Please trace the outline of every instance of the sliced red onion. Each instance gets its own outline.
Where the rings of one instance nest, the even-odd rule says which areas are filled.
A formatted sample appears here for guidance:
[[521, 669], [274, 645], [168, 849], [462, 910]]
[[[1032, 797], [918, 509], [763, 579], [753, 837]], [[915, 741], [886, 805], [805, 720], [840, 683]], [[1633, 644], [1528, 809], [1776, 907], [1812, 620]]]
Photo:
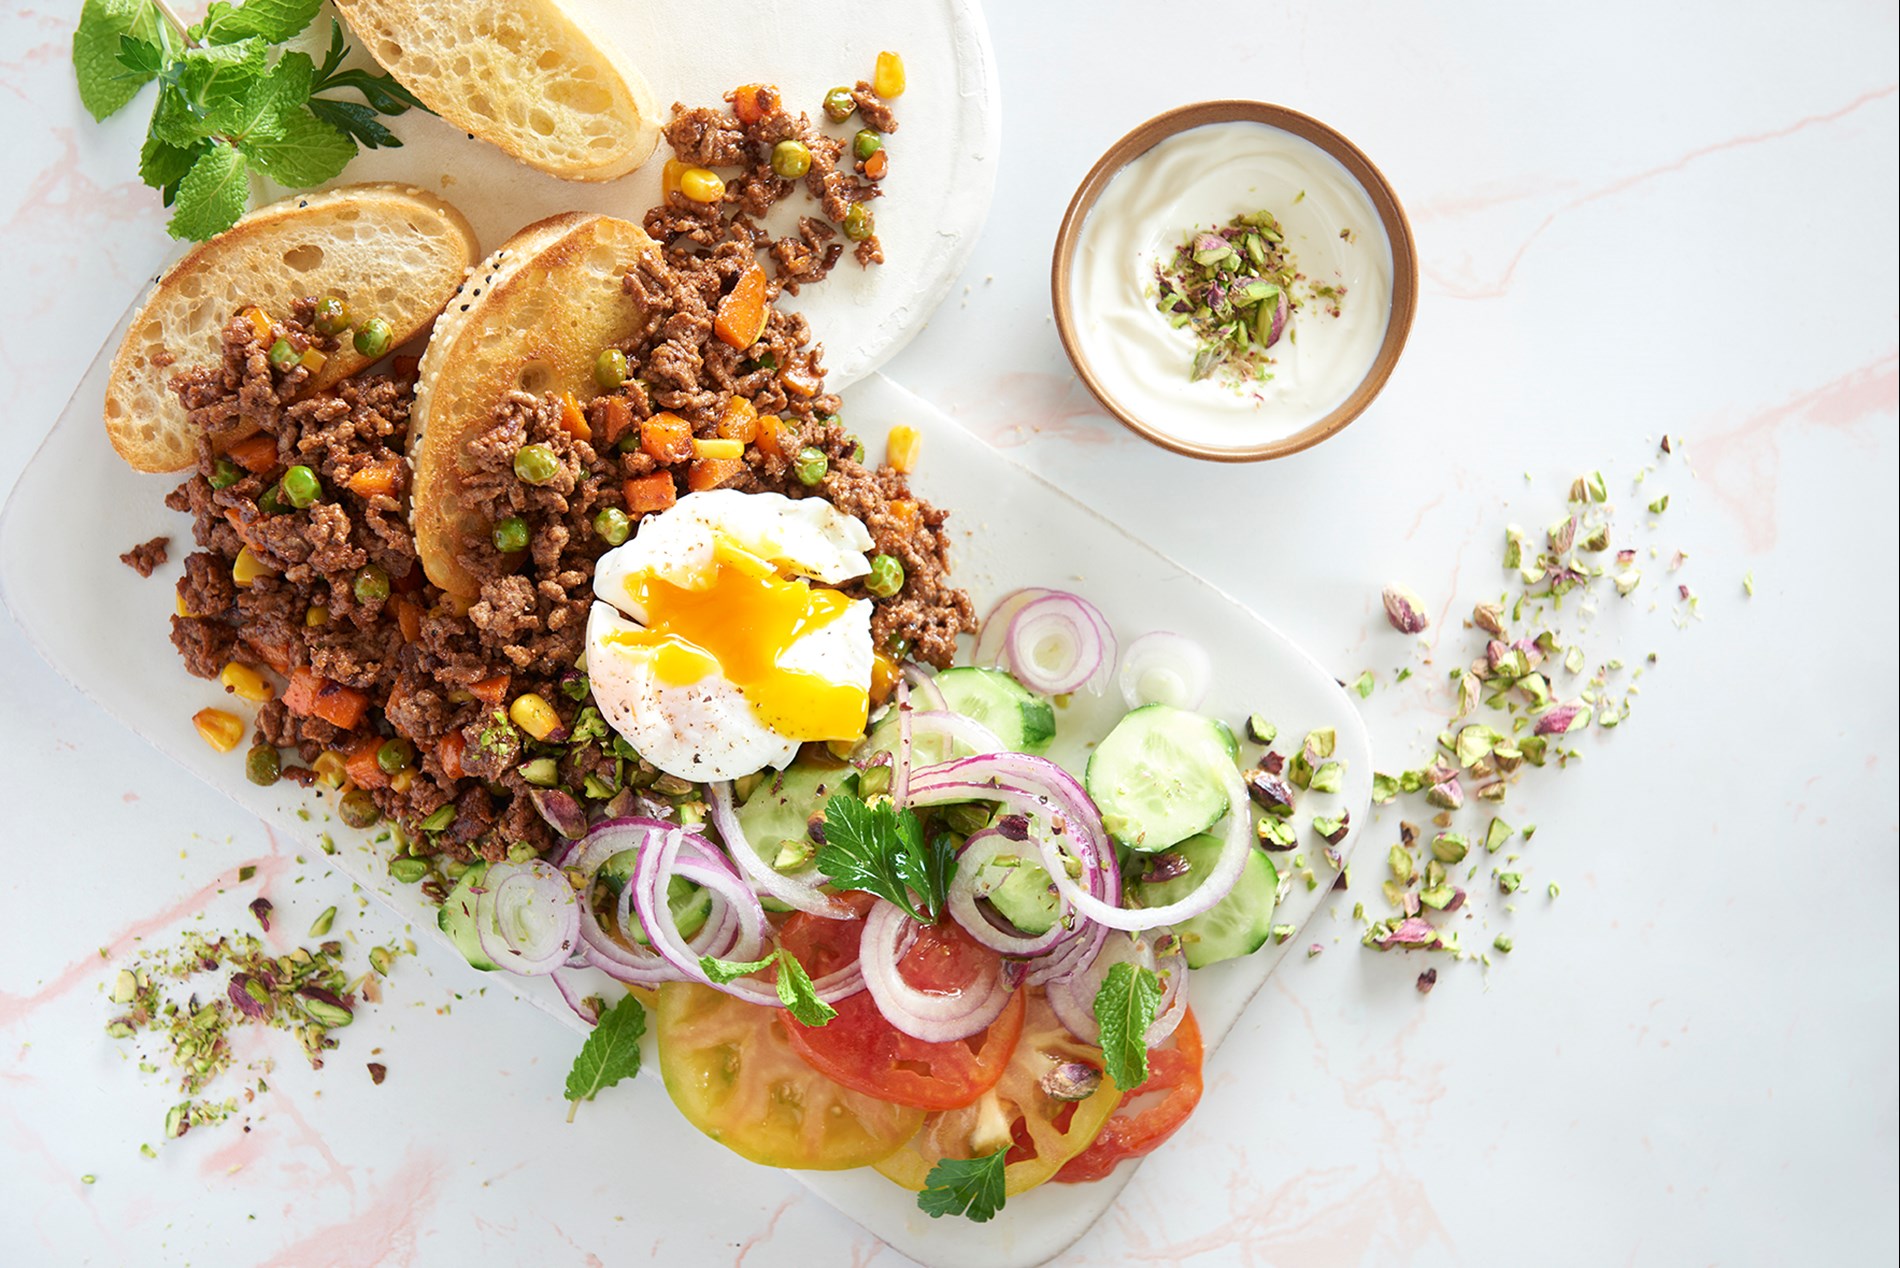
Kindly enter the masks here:
[[885, 1020], [901, 1032], [930, 1043], [949, 1042], [971, 1036], [991, 1025], [1006, 1007], [1014, 987], [1002, 972], [954, 993], [919, 990], [904, 979], [898, 963], [915, 937], [916, 923], [894, 904], [880, 898], [867, 914], [861, 939], [859, 962], [863, 970], [864, 982]]
[[473, 919], [483, 953], [498, 966], [521, 975], [547, 975], [564, 966], [579, 941], [579, 900], [563, 872], [538, 858], [528, 863], [491, 863], [477, 896]]
[[1073, 692], [1087, 687], [1098, 692], [1116, 660], [1114, 639], [1097, 608], [1076, 596], [1059, 592], [1042, 596], [1023, 606], [1010, 623], [1004, 650], [1013, 674], [1029, 689], [1052, 695]]
[[1031, 587], [1015, 591], [1003, 597], [984, 620], [977, 638], [972, 663], [983, 668], [1007, 665], [1003, 654], [1010, 624], [1023, 606], [1036, 599], [1055, 592], [1042, 588]]
[[970, 835], [958, 857], [957, 868], [947, 892], [948, 911], [974, 940], [1003, 954], [1026, 959], [1044, 955], [1077, 935], [1080, 925], [1071, 906], [1061, 903], [1056, 922], [1044, 934], [1028, 935], [999, 926], [979, 905], [978, 875], [997, 855], [1022, 854], [1026, 841], [1012, 839], [994, 826]]
[[913, 693], [919, 697], [922, 707], [926, 710], [947, 710], [948, 704], [932, 670], [912, 662], [906, 662], [901, 672], [902, 679]]
[[[632, 881], [622, 888], [613, 932], [603, 926], [588, 897], [579, 902], [581, 949], [587, 961], [622, 982], [651, 987], [680, 979], [680, 974], [670, 963], [634, 938], [631, 915]], [[586, 838], [569, 846], [555, 862], [561, 869], [575, 871], [582, 879], [582, 894], [590, 894], [596, 871], [613, 856], [630, 851], [639, 851], [679, 825], [644, 817], [609, 820], [598, 825]], [[714, 911], [688, 944], [699, 954], [721, 955], [737, 939], [737, 916], [723, 899], [715, 896]], [[704, 862], [716, 858], [718, 852], [688, 844], [682, 847]]]
[[572, 1011], [585, 1023], [590, 1026], [598, 1024], [598, 1012], [588, 1003], [582, 987], [573, 981], [571, 974], [564, 971], [556, 971], [550, 975], [557, 989]]
[[1130, 709], [1160, 703], [1191, 711], [1197, 709], [1204, 700], [1211, 682], [1212, 670], [1208, 654], [1199, 643], [1170, 631], [1154, 631], [1137, 638], [1123, 654], [1118, 676], [1120, 690]]
[[914, 763], [914, 734], [912, 712], [909, 702], [907, 683], [901, 678], [897, 684], [895, 705], [898, 722], [898, 741], [894, 756], [894, 767], [890, 795], [894, 804], [901, 807], [905, 804], [909, 780]]
[[1096, 996], [1109, 970], [1117, 963], [1132, 962], [1156, 972], [1162, 987], [1162, 1000], [1145, 1038], [1146, 1047], [1155, 1048], [1171, 1034], [1186, 1011], [1188, 969], [1185, 959], [1178, 951], [1158, 957], [1151, 937], [1111, 935], [1087, 968], [1050, 982], [1047, 997], [1059, 1020], [1077, 1039], [1091, 1044], [1099, 1042], [1100, 1028], [1094, 1010]]
[[708, 785], [708, 800], [712, 821], [732, 858], [755, 889], [797, 910], [830, 919], [852, 918], [853, 911], [819, 888], [829, 879], [813, 865], [792, 873], [781, 873], [759, 854], [746, 837], [737, 817], [730, 783], [720, 782]]

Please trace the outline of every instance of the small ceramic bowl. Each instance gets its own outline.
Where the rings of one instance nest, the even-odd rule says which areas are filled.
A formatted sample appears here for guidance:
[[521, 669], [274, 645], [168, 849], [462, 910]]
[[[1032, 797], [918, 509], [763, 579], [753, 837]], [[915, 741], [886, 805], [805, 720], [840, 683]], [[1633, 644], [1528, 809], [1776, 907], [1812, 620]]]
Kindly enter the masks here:
[[[1057, 235], [1052, 266], [1052, 297], [1058, 333], [1080, 379], [1104, 409], [1133, 431], [1167, 449], [1193, 457], [1224, 462], [1260, 461], [1294, 454], [1332, 436], [1360, 415], [1384, 387], [1406, 342], [1417, 302], [1417, 262], [1412, 234], [1405, 213], [1385, 177], [1351, 141], [1316, 119], [1278, 105], [1244, 100], [1221, 100], [1190, 104], [1153, 117], [1117, 141], [1090, 170], [1072, 198]], [[1073, 290], [1077, 254], [1085, 223], [1100, 197], [1127, 165], [1167, 139], [1200, 126], [1237, 121], [1267, 125], [1312, 143], [1338, 162], [1362, 189], [1377, 216], [1390, 249], [1392, 270], [1389, 315], [1376, 355], [1355, 388], [1323, 416], [1287, 434], [1226, 445], [1177, 434], [1155, 410], [1138, 413], [1116, 398], [1092, 366], [1089, 338], [1076, 319]]]

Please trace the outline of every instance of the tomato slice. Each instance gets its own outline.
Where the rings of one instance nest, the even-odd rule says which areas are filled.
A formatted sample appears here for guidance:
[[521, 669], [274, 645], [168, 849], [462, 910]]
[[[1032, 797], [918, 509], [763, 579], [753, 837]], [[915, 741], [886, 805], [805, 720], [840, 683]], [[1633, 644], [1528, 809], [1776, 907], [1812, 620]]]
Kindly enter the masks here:
[[[1021, 1033], [1024, 1009], [1020, 990], [988, 1029], [962, 1040], [934, 1044], [908, 1035], [888, 1023], [867, 991], [837, 1002], [837, 1016], [822, 1027], [806, 1027], [788, 1018], [784, 1029], [793, 1048], [817, 1070], [845, 1086], [898, 1104], [937, 1111], [969, 1105], [1000, 1080]], [[905, 979], [918, 989], [950, 992], [1000, 972], [1001, 955], [975, 941], [952, 920], [922, 928], [897, 967]], [[855, 960], [863, 919], [843, 921], [799, 913], [780, 929], [780, 942], [816, 977]], [[861, 915], [870, 904], [855, 904]]]
[[898, 1105], [837, 1084], [807, 1064], [787, 1042], [780, 1010], [753, 1004], [695, 983], [669, 983], [660, 987], [655, 1015], [661, 1073], [670, 1096], [689, 1123], [752, 1162], [789, 1169], [840, 1170], [872, 1164], [891, 1154], [916, 1133], [924, 1118], [922, 1110]]
[[1184, 1123], [1202, 1097], [1204, 1048], [1198, 1025], [1190, 1007], [1173, 1034], [1171, 1045], [1149, 1053], [1149, 1078], [1133, 1090], [1088, 1147], [1064, 1164], [1054, 1178], [1060, 1182], [1071, 1183], [1099, 1180], [1109, 1175], [1120, 1161], [1144, 1156], [1171, 1137]]
[[1075, 1039], [1059, 1022], [1040, 988], [1018, 992], [1026, 1000], [1022, 1035], [999, 1082], [967, 1107], [933, 1113], [910, 1142], [876, 1165], [879, 1172], [903, 1187], [921, 1191], [931, 1168], [944, 1157], [967, 1158], [982, 1156], [1008, 1144], [1005, 1173], [1007, 1194], [1013, 1196], [1045, 1182], [1095, 1138], [1121, 1101], [1122, 1092], [1106, 1078], [1093, 1094], [1078, 1103], [1052, 1098], [1042, 1085], [1042, 1078], [1062, 1062], [1081, 1061], [1101, 1069], [1102, 1050]]

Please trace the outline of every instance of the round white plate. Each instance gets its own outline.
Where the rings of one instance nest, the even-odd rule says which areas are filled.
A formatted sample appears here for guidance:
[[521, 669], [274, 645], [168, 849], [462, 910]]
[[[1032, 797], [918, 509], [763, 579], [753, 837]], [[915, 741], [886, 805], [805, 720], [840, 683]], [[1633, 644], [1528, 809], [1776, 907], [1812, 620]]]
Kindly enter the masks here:
[[[778, 85], [791, 109], [803, 110], [835, 133], [843, 129], [822, 120], [821, 98], [832, 87], [870, 78], [880, 49], [903, 55], [908, 89], [894, 104], [900, 128], [887, 140], [892, 166], [874, 210], [887, 262], [865, 270], [847, 252], [828, 280], [783, 304], [807, 315], [826, 350], [829, 388], [839, 390], [879, 368], [919, 331], [962, 269], [987, 216], [994, 188], [999, 144], [998, 83], [987, 28], [976, 0], [764, 0], [713, 16], [696, 6], [608, 0], [564, 0], [566, 8], [601, 40], [620, 46], [644, 72], [665, 118], [672, 103], [715, 106], [733, 86], [760, 81]], [[660, 167], [671, 152], [664, 143], [640, 170], [600, 184], [564, 181], [536, 172], [435, 117], [415, 110], [388, 122], [404, 145], [360, 154], [335, 183], [390, 179], [420, 186], [454, 203], [472, 223], [488, 251], [525, 224], [568, 210], [595, 210], [636, 221], [660, 199]], [[801, 192], [775, 210], [790, 216], [816, 206]]]

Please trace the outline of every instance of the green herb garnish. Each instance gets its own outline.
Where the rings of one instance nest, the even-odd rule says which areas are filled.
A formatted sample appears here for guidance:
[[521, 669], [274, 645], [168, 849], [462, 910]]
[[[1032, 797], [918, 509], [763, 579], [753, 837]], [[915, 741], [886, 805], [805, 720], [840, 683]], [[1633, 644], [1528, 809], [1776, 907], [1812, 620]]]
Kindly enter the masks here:
[[[825, 840], [817, 855], [817, 866], [840, 888], [866, 891], [893, 902], [921, 923], [933, 923], [943, 909], [955, 860], [954, 846], [944, 837], [926, 846], [920, 821], [912, 810], [898, 811], [888, 800], [872, 805], [842, 792], [826, 800], [824, 824]], [[913, 901], [912, 890], [921, 898], [921, 905]]]
[[780, 1001], [795, 1020], [807, 1027], [823, 1026], [837, 1016], [836, 1010], [819, 999], [811, 978], [799, 960], [781, 947], [760, 960], [746, 962], [723, 960], [710, 956], [701, 956], [700, 967], [714, 983], [725, 984], [777, 964], [776, 992]]
[[641, 1064], [640, 1040], [646, 1030], [646, 1013], [640, 1002], [630, 994], [603, 1013], [577, 1055], [567, 1077], [564, 1092], [571, 1105], [567, 1121], [572, 1122], [580, 1102], [593, 1100], [599, 1092], [637, 1074]]
[[917, 1200], [919, 1208], [933, 1218], [957, 1214], [975, 1222], [985, 1222], [994, 1217], [1005, 1205], [1006, 1158], [1009, 1146], [1005, 1146], [991, 1154], [969, 1159], [943, 1158], [926, 1175], [926, 1183]]
[[1126, 1093], [1141, 1085], [1148, 1078], [1148, 1051], [1145, 1038], [1156, 1017], [1162, 995], [1161, 983], [1154, 970], [1126, 961], [1111, 966], [1096, 994], [1093, 1007], [1100, 1029], [1099, 1042], [1103, 1052], [1105, 1073]]
[[[273, 48], [300, 34], [316, 16], [322, 0], [252, 0], [239, 7], [215, 0], [201, 22], [186, 28], [155, 0], [85, 0], [73, 38], [74, 67], [82, 103], [100, 121], [128, 105], [149, 82], [159, 87], [138, 170], [143, 183], [161, 191], [164, 206], [176, 208], [167, 228], [174, 237], [202, 240], [231, 227], [248, 206], [252, 173], [293, 189], [319, 185], [337, 176], [362, 146], [375, 148], [402, 144], [376, 117], [399, 115], [422, 104], [389, 75], [341, 68], [348, 51], [341, 25], [332, 20], [331, 45], [320, 67], [301, 51], [272, 55]], [[354, 90], [362, 102], [322, 94]]]

